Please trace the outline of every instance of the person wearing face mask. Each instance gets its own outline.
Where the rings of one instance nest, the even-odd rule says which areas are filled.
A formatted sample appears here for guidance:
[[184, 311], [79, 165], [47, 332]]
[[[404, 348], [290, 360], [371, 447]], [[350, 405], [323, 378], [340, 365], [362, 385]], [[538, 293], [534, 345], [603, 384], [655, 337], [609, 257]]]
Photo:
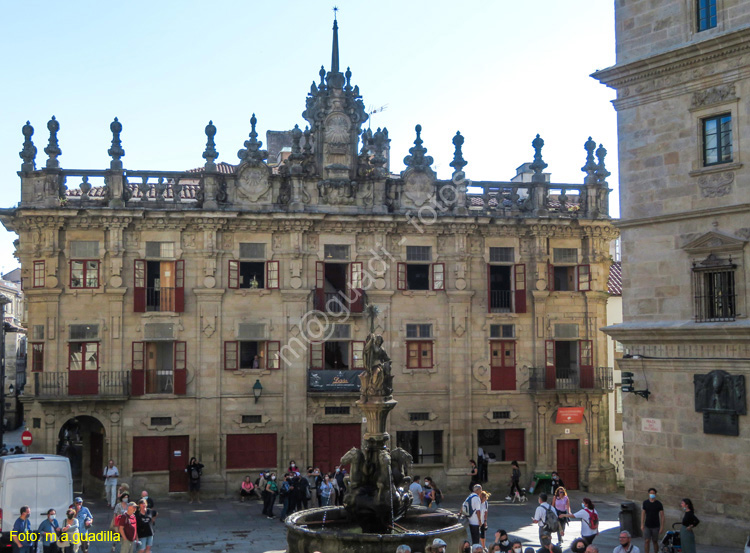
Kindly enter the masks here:
[[630, 532], [626, 531], [622, 531], [619, 535], [619, 545], [613, 551], [613, 553], [641, 553], [638, 547], [632, 544], [631, 540], [631, 536]]
[[684, 498], [680, 505], [684, 512], [685, 512], [682, 521], [682, 525], [680, 531], [680, 539], [682, 547], [682, 553], [696, 553], [696, 546], [694, 533], [694, 529], [700, 522], [695, 513], [692, 501], [688, 498]]
[[523, 546], [521, 542], [516, 540], [511, 543], [511, 553], [522, 553]]
[[562, 553], [562, 549], [557, 545], [553, 544], [552, 538], [549, 533], [544, 533], [540, 538], [541, 547], [537, 551], [537, 553]]
[[570, 544], [570, 549], [572, 553], [584, 553], [587, 546], [586, 541], [581, 538], [577, 538]]
[[274, 519], [273, 510], [273, 506], [279, 491], [278, 485], [276, 481], [276, 473], [271, 473], [266, 485], [265, 490], [263, 514], [269, 519]]
[[43, 548], [43, 553], [58, 553], [59, 550], [56, 543], [56, 538], [61, 531], [59, 523], [55, 517], [56, 513], [55, 509], [49, 509], [47, 513], [47, 518], [42, 521], [38, 529], [39, 538], [42, 542]]
[[644, 553], [650, 553], [650, 547], [653, 542], [654, 553], [657, 553], [659, 548], [658, 541], [659, 536], [664, 532], [665, 516], [664, 509], [662, 503], [656, 499], [657, 491], [654, 487], [648, 489], [649, 498], [643, 502], [641, 514], [641, 528], [645, 542]]
[[587, 546], [593, 543], [594, 539], [598, 534], [598, 529], [599, 517], [598, 512], [595, 508], [593, 502], [588, 498], [584, 498], [580, 510], [572, 514], [567, 514], [559, 515], [559, 518], [574, 518], [581, 519], [581, 538], [585, 541]]
[[337, 490], [336, 499], [336, 505], [343, 506], [343, 499], [347, 489], [344, 478], [345, 478], [345, 471], [341, 470], [341, 469], [338, 465], [335, 469], [335, 478]]
[[551, 474], [552, 483], [551, 481], [553, 495], [554, 497], [556, 490], [560, 487], [564, 487], [564, 483], [555, 470]]
[[471, 545], [469, 541], [465, 539], [459, 548], [459, 549], [458, 553], [471, 553]]
[[498, 529], [495, 533], [495, 545], [499, 545], [501, 553], [507, 553], [512, 552], [513, 546], [507, 533], [504, 529]]

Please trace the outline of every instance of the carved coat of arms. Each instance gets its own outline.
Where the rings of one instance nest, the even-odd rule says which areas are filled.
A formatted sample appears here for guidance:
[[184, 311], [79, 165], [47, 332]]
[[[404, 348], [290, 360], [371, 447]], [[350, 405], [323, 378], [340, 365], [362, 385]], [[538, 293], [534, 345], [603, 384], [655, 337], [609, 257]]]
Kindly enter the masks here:
[[245, 167], [237, 178], [237, 195], [251, 202], [257, 202], [262, 198], [267, 195], [271, 188], [271, 184], [268, 175], [268, 171], [265, 166], [259, 167]]
[[421, 207], [433, 197], [435, 193], [434, 179], [429, 173], [418, 171], [413, 171], [406, 176], [404, 190], [405, 196], [417, 207]]

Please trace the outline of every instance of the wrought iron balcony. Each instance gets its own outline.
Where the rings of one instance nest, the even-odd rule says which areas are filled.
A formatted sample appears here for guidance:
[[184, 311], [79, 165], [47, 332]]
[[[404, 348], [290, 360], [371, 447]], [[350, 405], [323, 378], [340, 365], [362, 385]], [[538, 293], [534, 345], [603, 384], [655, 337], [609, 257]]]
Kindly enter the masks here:
[[513, 292], [509, 290], [490, 290], [490, 313], [508, 313], [513, 312], [512, 296]]
[[614, 389], [612, 367], [573, 368], [567, 369], [551, 367], [535, 367], [530, 369], [529, 392], [559, 391], [574, 391], [589, 390], [610, 391]]
[[42, 399], [64, 399], [72, 397], [91, 397], [97, 399], [110, 399], [119, 400], [126, 399], [130, 394], [130, 371], [63, 371], [59, 372], [32, 372], [34, 385], [33, 396]]

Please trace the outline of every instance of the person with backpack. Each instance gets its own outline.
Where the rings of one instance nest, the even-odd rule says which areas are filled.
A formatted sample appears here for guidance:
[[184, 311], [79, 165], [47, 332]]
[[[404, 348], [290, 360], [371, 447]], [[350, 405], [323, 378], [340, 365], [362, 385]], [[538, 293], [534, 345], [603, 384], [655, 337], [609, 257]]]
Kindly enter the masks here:
[[598, 533], [599, 516], [592, 501], [588, 498], [584, 498], [580, 510], [572, 514], [568, 514], [560, 515], [560, 517], [569, 519], [574, 518], [581, 519], [581, 538], [585, 541], [587, 545], [591, 545]]
[[191, 505], [196, 499], [199, 504], [202, 503], [200, 499], [200, 481], [204, 465], [198, 462], [196, 458], [192, 457], [185, 471], [189, 477], [189, 489], [190, 501]]
[[480, 494], [482, 491], [482, 486], [479, 484], [474, 484], [472, 493], [464, 500], [461, 509], [461, 515], [468, 519], [469, 529], [472, 544], [478, 544], [480, 541], [480, 511], [481, 505]]
[[533, 523], [538, 524], [539, 528], [539, 532], [540, 544], [543, 535], [547, 534], [552, 535], [559, 530], [559, 519], [556, 510], [547, 503], [548, 497], [546, 493], [541, 493], [538, 498], [539, 504], [532, 519]]

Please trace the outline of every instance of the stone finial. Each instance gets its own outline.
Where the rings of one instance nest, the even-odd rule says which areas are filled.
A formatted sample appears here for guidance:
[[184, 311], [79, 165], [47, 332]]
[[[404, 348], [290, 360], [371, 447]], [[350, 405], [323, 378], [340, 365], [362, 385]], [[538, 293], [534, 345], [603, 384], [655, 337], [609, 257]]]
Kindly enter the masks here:
[[167, 189], [167, 185], [164, 181], [164, 177], [159, 177], [154, 187], [156, 194], [156, 201], [164, 201], [164, 194]]
[[22, 172], [28, 172], [36, 170], [35, 159], [37, 153], [37, 149], [33, 143], [32, 138], [34, 131], [28, 120], [22, 128], [22, 133], [24, 136], [24, 141], [21, 152], [19, 152], [19, 156], [23, 161], [21, 169]]
[[122, 125], [116, 116], [110, 125], [110, 129], [113, 135], [111, 146], [108, 151], [108, 155], [113, 158], [110, 164], [110, 170], [122, 170], [123, 166], [121, 159], [125, 154], [124, 150], [121, 143], [120, 134], [122, 131]]
[[256, 130], [257, 119], [254, 112], [250, 120], [251, 126], [251, 131], [249, 135], [249, 140], [245, 141], [244, 145], [246, 149], [238, 151], [238, 158], [241, 160], [246, 161], [253, 165], [259, 165], [268, 158], [268, 152], [260, 149], [262, 145], [262, 141], [257, 140], [258, 134]]
[[297, 123], [291, 132], [292, 138], [292, 154], [300, 155], [302, 151], [301, 144], [301, 140], [303, 133]]
[[605, 158], [607, 154], [607, 150], [600, 144], [595, 153], [598, 161], [596, 168], [595, 174], [597, 179], [597, 183], [601, 185], [606, 185], [606, 178], [612, 174], [606, 169], [605, 164]]
[[423, 171], [430, 169], [430, 165], [434, 162], [432, 156], [426, 156], [427, 149], [422, 146], [423, 142], [421, 136], [422, 127], [419, 124], [415, 126], [416, 136], [413, 147], [409, 151], [411, 155], [404, 157], [404, 164], [409, 168]]
[[372, 141], [372, 133], [371, 129], [363, 129], [361, 136], [362, 147], [361, 145], [360, 155], [367, 156], [370, 154], [370, 149]]
[[325, 77], [326, 73], [325, 69], [323, 65], [321, 65], [321, 68], [319, 72], [320, 80], [320, 84], [318, 85], [318, 89], [321, 90], [325, 90], [326, 87], [325, 82]]
[[83, 176], [82, 181], [79, 186], [81, 193], [81, 199], [89, 199], [89, 193], [92, 187], [88, 180], [88, 176]]
[[60, 127], [59, 123], [53, 115], [51, 119], [48, 123], [47, 127], [50, 133], [48, 145], [44, 150], [44, 151], [49, 157], [46, 163], [47, 168], [55, 169], [61, 167], [57, 158], [62, 153], [59, 147], [57, 135]]
[[303, 133], [305, 141], [303, 148], [303, 153], [306, 155], [311, 155], [312, 151], [312, 132], [307, 125]]
[[331, 73], [339, 73], [339, 58], [338, 35], [338, 28], [337, 21], [338, 20], [334, 19], [333, 29], [332, 50]]
[[205, 128], [205, 132], [207, 139], [206, 148], [202, 156], [206, 161], [204, 167], [206, 171], [215, 172], [216, 168], [215, 160], [217, 159], [219, 154], [215, 147], [214, 137], [217, 131], [211, 120]]
[[[374, 154], [369, 163], [374, 167], [378, 169], [382, 168], [387, 162], [385, 155], [386, 146], [388, 141], [387, 132], [378, 128], [370, 140], [370, 144]], [[380, 176], [382, 172], [381, 170], [378, 174]]]
[[587, 173], [587, 177], [593, 177], [596, 170], [596, 163], [594, 159], [594, 151], [596, 147], [596, 143], [591, 139], [593, 138], [589, 136], [587, 141], [585, 142], [584, 147], [587, 153], [586, 162], [584, 166], [580, 169], [584, 172]]
[[541, 174], [542, 172], [548, 165], [543, 161], [541, 151], [544, 145], [544, 141], [538, 133], [535, 138], [532, 142], [532, 146], [535, 152], [534, 156], [534, 160], [530, 167], [537, 175]]
[[454, 174], [463, 172], [463, 168], [468, 164], [464, 159], [462, 153], [462, 148], [464, 141], [464, 137], [460, 133], [458, 130], [456, 134], [452, 140], [455, 148], [453, 161], [449, 165], [454, 168]]
[[172, 199], [174, 203], [181, 201], [181, 193], [183, 189], [183, 185], [181, 183], [179, 178], [175, 178], [172, 183], [171, 187], [172, 191]]

